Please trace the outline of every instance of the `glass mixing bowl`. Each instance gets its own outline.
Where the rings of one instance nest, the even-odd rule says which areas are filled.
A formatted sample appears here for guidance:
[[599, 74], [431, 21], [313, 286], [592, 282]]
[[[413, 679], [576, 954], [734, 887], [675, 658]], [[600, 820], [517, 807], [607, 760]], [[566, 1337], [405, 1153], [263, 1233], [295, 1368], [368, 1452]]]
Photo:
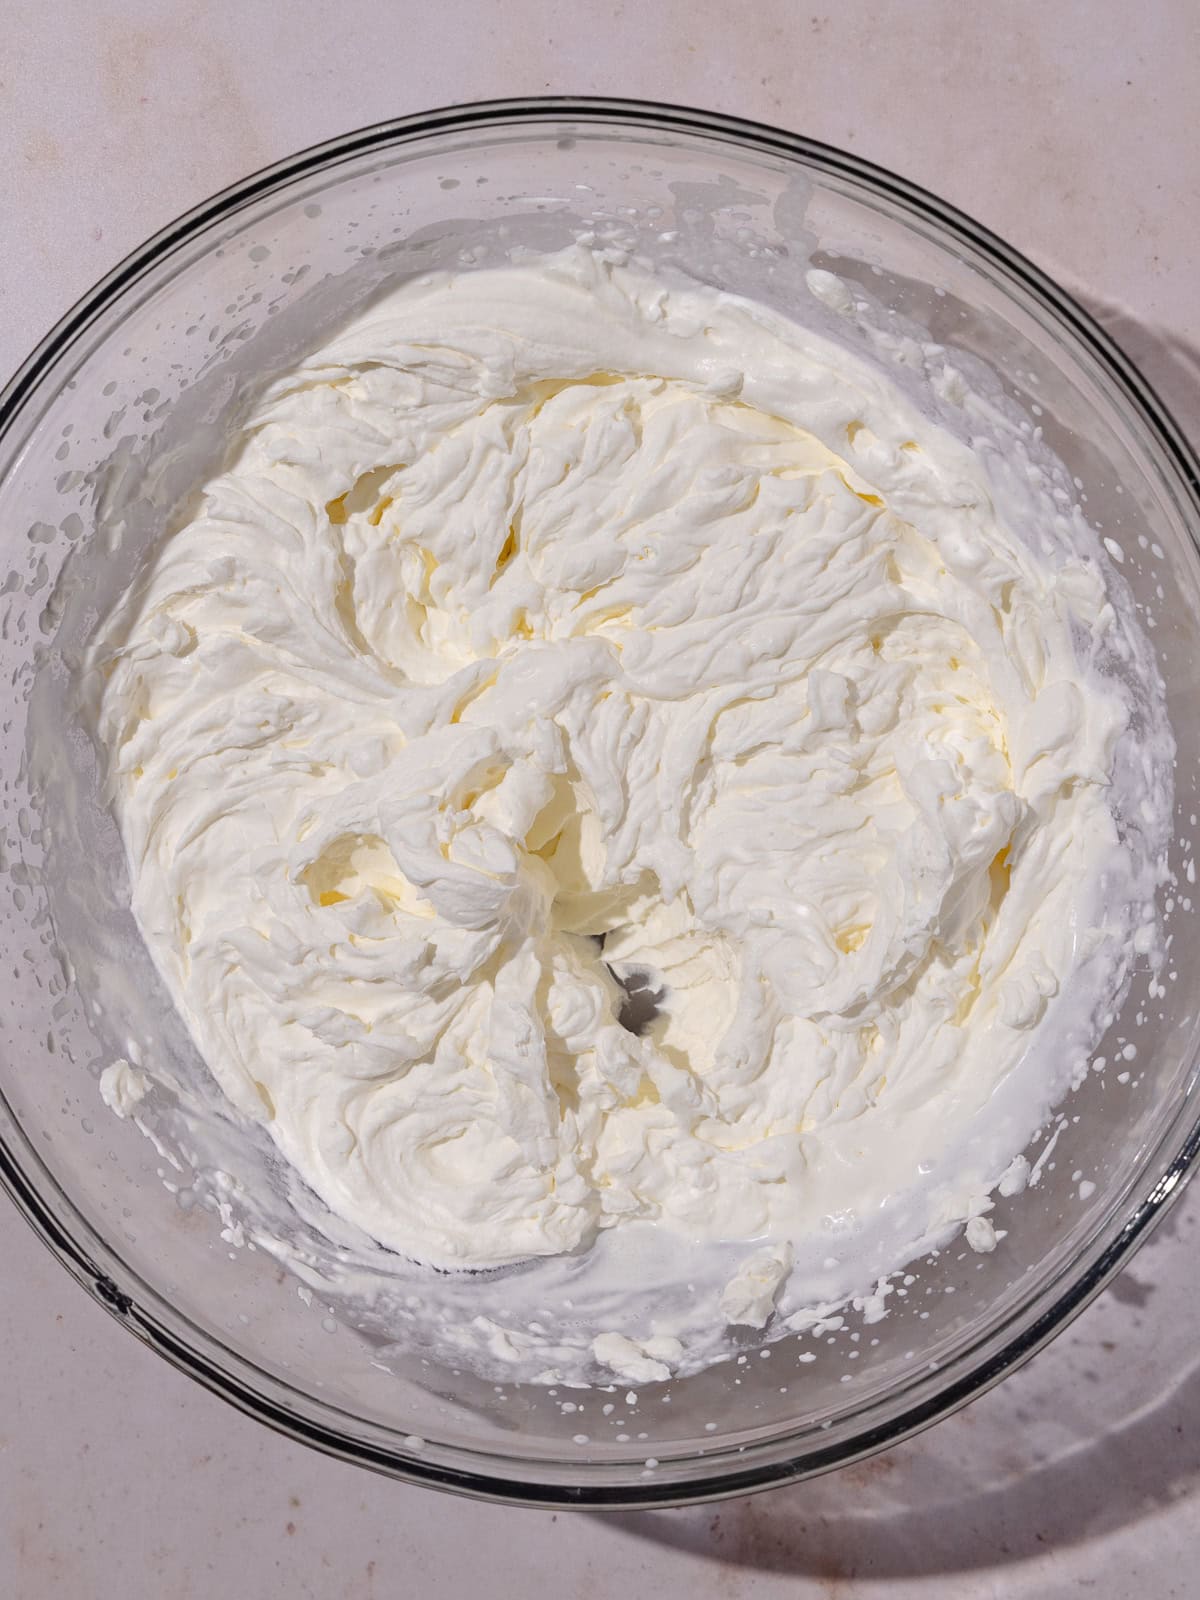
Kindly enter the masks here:
[[[8, 977], [0, 1070], [0, 1174], [14, 1199], [69, 1270], [145, 1343], [243, 1410], [331, 1453], [412, 1480], [524, 1504], [651, 1505], [730, 1495], [826, 1470], [883, 1448], [976, 1396], [1046, 1342], [1103, 1286], [1179, 1191], [1200, 1143], [1196, 1087], [1200, 922], [1191, 914], [1200, 724], [1199, 470], [1183, 436], [1137, 372], [1080, 307], [1015, 252], [939, 200], [866, 163], [792, 135], [708, 114], [616, 101], [543, 100], [455, 108], [354, 133], [251, 177], [168, 227], [98, 285], [39, 346], [0, 399], [0, 520], [7, 564], [0, 638], [5, 674], [0, 964]], [[171, 1111], [212, 1091], [131, 930], [118, 845], [69, 693], [73, 663], [99, 612], [194, 485], [197, 460], [215, 461], [246, 396], [381, 286], [417, 269], [500, 260], [513, 245], [554, 248], [583, 228], [786, 310], [806, 299], [805, 269], [827, 268], [897, 326], [940, 342], [997, 404], [1023, 408], [1072, 474], [1089, 518], [1117, 543], [1126, 580], [1160, 654], [1178, 747], [1171, 885], [1163, 889], [1171, 954], [1160, 985], [1142, 971], [1100, 1051], [1109, 1060], [1068, 1098], [1037, 1187], [997, 1208], [1004, 1246], [986, 1257], [953, 1246], [919, 1267], [883, 1322], [757, 1348], [694, 1377], [626, 1394], [495, 1384], [363, 1328], [242, 1236], [222, 1174], [202, 1182], [186, 1138], [171, 1135]], [[96, 1079], [114, 1056], [135, 1054], [165, 1080], [141, 1109], [162, 1150], [103, 1106]], [[227, 1173], [251, 1170], [253, 1137], [229, 1125]]]

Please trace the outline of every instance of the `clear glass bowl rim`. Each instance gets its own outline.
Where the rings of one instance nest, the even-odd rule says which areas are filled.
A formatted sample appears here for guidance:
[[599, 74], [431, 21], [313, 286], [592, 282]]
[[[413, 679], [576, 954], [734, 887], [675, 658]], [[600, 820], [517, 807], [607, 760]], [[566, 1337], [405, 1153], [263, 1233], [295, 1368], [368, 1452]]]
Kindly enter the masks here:
[[[84, 1289], [131, 1332], [182, 1372], [242, 1411], [299, 1442], [399, 1479], [507, 1504], [570, 1508], [652, 1508], [729, 1498], [815, 1475], [864, 1459], [936, 1422], [986, 1391], [1045, 1345], [1099, 1294], [1179, 1196], [1200, 1155], [1200, 1110], [1153, 1182], [1130, 1202], [1123, 1222], [1082, 1271], [1070, 1269], [1043, 1290], [1033, 1315], [1012, 1314], [1006, 1338], [989, 1327], [945, 1369], [916, 1385], [914, 1399], [882, 1423], [824, 1447], [756, 1462], [755, 1453], [777, 1450], [786, 1435], [736, 1452], [705, 1451], [712, 1475], [657, 1483], [648, 1475], [624, 1485], [596, 1481], [586, 1460], [578, 1462], [578, 1485], [520, 1480], [527, 1458], [506, 1458], [516, 1477], [451, 1466], [355, 1438], [336, 1424], [340, 1411], [260, 1370], [181, 1314], [125, 1263], [101, 1234], [79, 1213], [35, 1150], [0, 1090], [0, 1184], [41, 1239]], [[178, 247], [254, 201], [349, 158], [446, 134], [568, 122], [634, 132], [676, 133], [785, 158], [898, 204], [972, 250], [1083, 346], [1162, 453], [1174, 491], [1190, 513], [1193, 537], [1200, 549], [1200, 459], [1161, 398], [1116, 343], [1071, 295], [995, 234], [937, 196], [873, 163], [809, 138], [742, 118], [669, 104], [609, 97], [549, 96], [492, 100], [446, 107], [369, 126], [316, 145], [256, 172], [180, 216], [119, 263], [67, 312], [0, 391], [0, 447], [56, 363], [102, 314]], [[979, 1346], [991, 1342], [981, 1361], [972, 1359]]]

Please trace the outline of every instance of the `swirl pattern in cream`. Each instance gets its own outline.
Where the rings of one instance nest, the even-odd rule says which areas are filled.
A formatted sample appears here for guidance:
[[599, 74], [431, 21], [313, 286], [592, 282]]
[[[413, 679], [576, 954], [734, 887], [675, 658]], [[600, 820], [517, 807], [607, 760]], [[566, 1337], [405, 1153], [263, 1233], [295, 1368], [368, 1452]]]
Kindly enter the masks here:
[[[486, 1266], [577, 1249], [626, 1218], [656, 1219], [694, 1239], [788, 1238], [886, 1206], [988, 1101], [1072, 977], [1117, 840], [1107, 786], [1125, 707], [1086, 667], [1087, 642], [1106, 624], [1105, 588], [1088, 561], [1042, 559], [996, 515], [978, 462], [866, 363], [757, 307], [575, 250], [547, 261], [404, 284], [265, 393], [231, 462], [157, 556], [95, 649], [108, 677], [100, 719], [142, 933], [213, 1074], [335, 1211], [393, 1249], [438, 1266]], [[654, 991], [657, 1014], [631, 1032], [621, 979]]]

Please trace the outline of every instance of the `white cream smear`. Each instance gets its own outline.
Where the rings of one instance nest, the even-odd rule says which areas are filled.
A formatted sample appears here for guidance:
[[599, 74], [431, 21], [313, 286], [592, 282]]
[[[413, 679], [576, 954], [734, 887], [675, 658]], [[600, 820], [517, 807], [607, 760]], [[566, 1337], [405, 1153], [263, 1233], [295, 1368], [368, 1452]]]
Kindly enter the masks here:
[[[1063, 1087], [1061, 1067], [1027, 1070], [1056, 1016], [1092, 1017], [1111, 999], [1130, 926], [1111, 776], [1128, 704], [1091, 661], [1114, 618], [1097, 555], [1040, 554], [1042, 529], [1007, 526], [977, 455], [923, 415], [880, 370], [761, 307], [699, 286], [673, 285], [579, 249], [524, 265], [406, 282], [263, 395], [224, 471], [161, 550], [92, 653], [108, 674], [99, 719], [141, 932], [203, 1056], [233, 1105], [265, 1124], [286, 1158], [333, 1211], [391, 1250], [438, 1268], [481, 1268], [587, 1250], [603, 1232], [647, 1225], [691, 1252], [726, 1243], [718, 1320], [764, 1325], [801, 1257], [829, 1265], [830, 1239], [884, 1241], [838, 1252], [856, 1293], [904, 1263], [939, 1226], [974, 1214]], [[678, 1341], [641, 1346], [598, 1325], [594, 1359], [637, 1382], [668, 1374]], [[624, 983], [658, 996], [645, 1027], [631, 1032]]]

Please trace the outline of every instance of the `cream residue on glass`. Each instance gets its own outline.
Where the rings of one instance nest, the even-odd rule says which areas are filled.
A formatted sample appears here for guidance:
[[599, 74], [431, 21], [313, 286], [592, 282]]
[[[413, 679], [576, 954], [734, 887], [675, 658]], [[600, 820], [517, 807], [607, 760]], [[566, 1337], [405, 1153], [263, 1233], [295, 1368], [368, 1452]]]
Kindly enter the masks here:
[[[1111, 774], [1129, 706], [1092, 660], [1115, 619], [1098, 552], [1047, 548], [1042, 527], [1013, 528], [996, 507], [982, 462], [861, 357], [752, 303], [575, 250], [519, 266], [416, 279], [393, 291], [261, 397], [230, 460], [101, 631], [90, 660], [107, 675], [98, 721], [142, 935], [205, 1060], [234, 1106], [259, 1121], [327, 1207], [388, 1248], [436, 1268], [482, 1268], [588, 1250], [605, 1232], [653, 1228], [688, 1251], [739, 1245], [712, 1317], [761, 1327], [804, 1262], [842, 1262], [839, 1293], [865, 1293], [948, 1224], [974, 1218], [977, 1247], [992, 1247], [986, 1197], [1065, 1085], [1045, 1059], [1070, 1018], [1098, 1016], [1119, 979], [1132, 920]], [[673, 1370], [677, 1340], [639, 1345], [597, 1326], [594, 1359], [638, 1382]]]

